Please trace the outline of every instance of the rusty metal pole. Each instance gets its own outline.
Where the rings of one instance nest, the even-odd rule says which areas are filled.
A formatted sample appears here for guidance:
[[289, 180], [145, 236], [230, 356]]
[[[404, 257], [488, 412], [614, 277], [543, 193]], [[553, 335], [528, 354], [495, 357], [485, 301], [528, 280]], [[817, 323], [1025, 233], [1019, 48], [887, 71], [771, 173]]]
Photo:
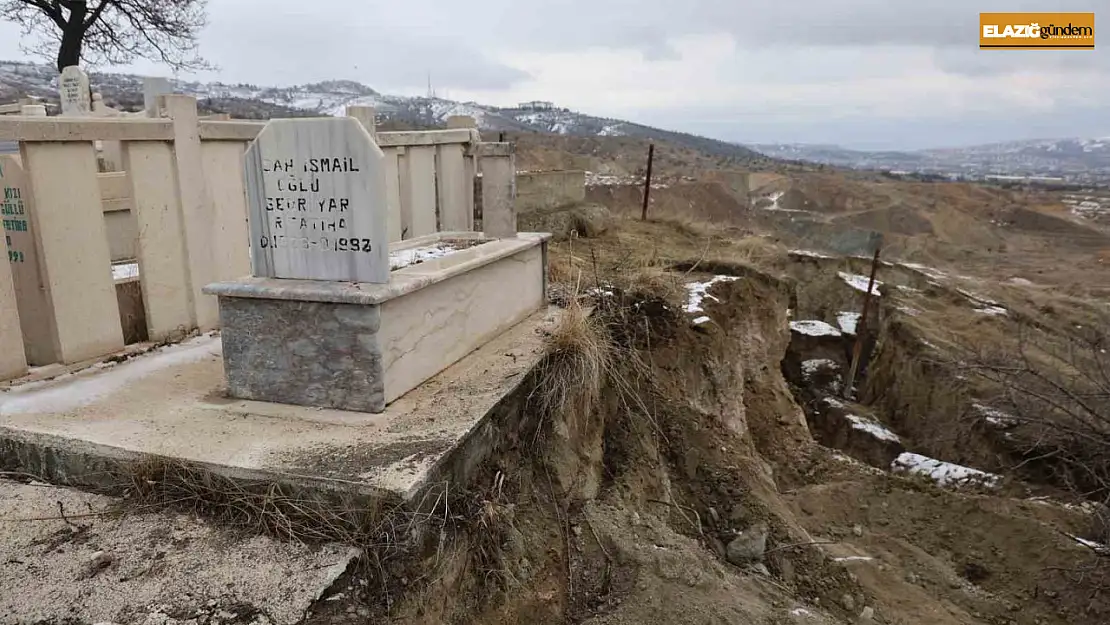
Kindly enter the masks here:
[[863, 300], [863, 309], [859, 320], [856, 325], [855, 332], [856, 336], [854, 344], [850, 369], [843, 392], [843, 398], [853, 400], [852, 393], [861, 355], [864, 330], [865, 329], [877, 271], [882, 243], [882, 236], [879, 232], [875, 238], [875, 249], [868, 284]]
[[649, 147], [645, 184], [641, 219], [646, 221], [651, 183], [653, 158], [654, 150], [654, 143], [648, 145]]

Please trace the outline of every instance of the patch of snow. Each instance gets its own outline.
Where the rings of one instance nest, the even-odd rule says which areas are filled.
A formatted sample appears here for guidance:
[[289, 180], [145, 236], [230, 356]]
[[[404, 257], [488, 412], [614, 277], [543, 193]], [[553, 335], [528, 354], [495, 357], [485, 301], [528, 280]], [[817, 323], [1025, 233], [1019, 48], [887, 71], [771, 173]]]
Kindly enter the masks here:
[[938, 269], [917, 263], [903, 262], [899, 264], [903, 267], [916, 271], [930, 278], [937, 280], [943, 280], [948, 278], [948, 274]]
[[977, 303], [994, 306], [1000, 306], [999, 302], [990, 299], [964, 289], [959, 287], [955, 290], [969, 299]]
[[845, 416], [851, 423], [852, 428], [869, 434], [875, 438], [891, 442], [900, 442], [900, 438], [895, 434], [880, 424], [856, 415], [849, 414]]
[[791, 611], [791, 615], [796, 616], [806, 616], [812, 618], [817, 618], [811, 612], [803, 608], [795, 608]]
[[1013, 277], [1006, 281], [1014, 285], [1025, 286], [1033, 286], [1034, 284], [1033, 282], [1024, 278], [1018, 277]]
[[830, 359], [812, 359], [802, 362], [801, 366], [803, 375], [808, 378], [822, 368], [838, 370], [839, 366], [836, 362]]
[[830, 259], [835, 258], [832, 256], [813, 251], [807, 250], [797, 249], [795, 250], [790, 250], [789, 255], [821, 259]]
[[960, 486], [972, 484], [993, 487], [998, 486], [1001, 476], [956, 464], [946, 462], [910, 452], [903, 452], [891, 463], [891, 471], [896, 472], [905, 472], [926, 476], [942, 487], [951, 486]]
[[811, 336], [842, 336], [841, 331], [827, 323], [817, 320], [802, 320], [800, 321], [794, 321], [790, 322], [790, 330]]
[[972, 407], [983, 416], [985, 421], [997, 427], [1011, 427], [1017, 424], [1018, 420], [1011, 415], [1003, 411], [978, 403], [973, 403]]
[[614, 291], [608, 288], [596, 287], [592, 287], [586, 291], [586, 294], [599, 297], [610, 297], [614, 296]]
[[139, 266], [137, 262], [132, 263], [116, 264], [112, 265], [112, 272], [113, 280], [124, 280], [139, 277]]
[[843, 557], [835, 557], [832, 559], [836, 562], [842, 562], [865, 561], [873, 561], [875, 558], [868, 556], [845, 556]]
[[710, 321], [710, 317], [706, 316], [699, 316], [692, 321], [692, 325], [700, 325], [706, 322]]
[[861, 317], [861, 313], [845, 311], [837, 312], [837, 323], [841, 330], [844, 334], [853, 335], [855, 334], [858, 323]]
[[779, 199], [783, 198], [784, 192], [782, 191], [777, 191], [768, 195], [764, 196], [764, 200], [770, 200], [770, 203], [759, 210], [770, 211], [774, 211], [786, 213], [807, 213], [811, 211], [803, 211], [796, 209], [785, 209], [778, 205]]
[[899, 305], [901, 306], [897, 306], [897, 310], [906, 314], [914, 317], [918, 316], [921, 312], [920, 310], [913, 307]]
[[830, 396], [822, 397], [821, 401], [825, 403], [831, 407], [841, 408], [845, 408], [846, 406], [843, 402], [838, 399]]
[[[719, 299], [707, 292], [715, 284], [722, 282], [728, 282], [737, 280], [738, 278], [734, 276], [717, 275], [705, 282], [692, 282], [687, 284], [688, 298], [684, 309], [688, 313], [705, 313], [701, 303], [706, 299], [710, 299], [714, 301], [719, 301]], [[705, 322], [695, 319], [694, 323], [698, 324]], [[698, 319], [703, 318], [700, 315]], [[708, 321], [707, 317], [704, 321]]]
[[443, 257], [459, 250], [453, 245], [445, 243], [438, 243], [438, 244], [416, 248], [393, 251], [389, 253], [390, 270], [395, 270], [426, 261]]
[[612, 124], [604, 127], [598, 132], [598, 136], [623, 136], [626, 134], [620, 127], [625, 124]]
[[921, 293], [921, 290], [916, 288], [904, 285], [896, 285], [896, 288], [904, 292], [910, 293], [912, 294]]
[[146, 354], [137, 355], [126, 361], [107, 368], [91, 367], [83, 371], [58, 377], [49, 382], [16, 386], [5, 393], [0, 393], [0, 415], [66, 412], [92, 403], [123, 388], [137, 380], [169, 367], [195, 362], [221, 353], [221, 345], [219, 337], [205, 335], [174, 345], [163, 347]]
[[[845, 272], [838, 272], [839, 277], [850, 286], [858, 291], [866, 293], [868, 290], [869, 277], [858, 274], [853, 274]], [[878, 288], [884, 283], [876, 279], [871, 289], [871, 295], [879, 296]]]
[[975, 312], [982, 314], [993, 316], [1005, 316], [1009, 314], [1006, 308], [991, 305], [981, 308], [974, 309]]
[[1110, 555], [1110, 548], [1106, 545], [1077, 536], [1065, 533], [1067, 535], [1080, 545], [1090, 549], [1101, 555]]

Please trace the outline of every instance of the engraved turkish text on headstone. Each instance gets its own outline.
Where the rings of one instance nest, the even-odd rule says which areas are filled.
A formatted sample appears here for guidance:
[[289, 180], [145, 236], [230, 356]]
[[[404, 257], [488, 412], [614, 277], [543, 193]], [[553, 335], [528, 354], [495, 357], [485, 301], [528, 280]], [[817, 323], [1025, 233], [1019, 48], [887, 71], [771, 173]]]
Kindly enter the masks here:
[[265, 277], [385, 283], [389, 276], [384, 167], [384, 155], [364, 128], [353, 118], [270, 120], [248, 149], [245, 161], [254, 275]]

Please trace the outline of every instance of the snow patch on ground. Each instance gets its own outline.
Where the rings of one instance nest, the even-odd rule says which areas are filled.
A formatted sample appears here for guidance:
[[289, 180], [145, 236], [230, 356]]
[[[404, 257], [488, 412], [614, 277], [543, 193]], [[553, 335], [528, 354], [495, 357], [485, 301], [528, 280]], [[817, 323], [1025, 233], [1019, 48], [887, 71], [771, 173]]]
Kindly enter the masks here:
[[811, 211], [784, 208], [779, 206], [779, 201], [784, 194], [784, 192], [775, 192], [761, 199], [769, 200], [771, 204], [761, 207], [761, 210], [792, 213], [810, 213]]
[[853, 335], [855, 334], [858, 323], [861, 317], [861, 313], [845, 311], [837, 312], [837, 323], [841, 330], [844, 334]]
[[837, 562], [869, 561], [873, 561], [875, 558], [868, 556], [847, 556], [843, 557], [834, 557], [833, 560]]
[[454, 245], [443, 243], [433, 245], [389, 252], [390, 269], [393, 270], [399, 269], [426, 261], [443, 257], [459, 250]]
[[790, 250], [789, 255], [821, 259], [831, 259], [835, 257], [809, 250], [795, 249], [797, 250]]
[[901, 306], [897, 306], [897, 310], [906, 314], [914, 317], [918, 316], [921, 312], [920, 310], [913, 307], [899, 305]]
[[892, 442], [900, 442], [900, 438], [894, 433], [880, 424], [860, 416], [850, 414], [845, 416], [851, 423], [852, 428], [861, 431], [865, 432], [877, 439]]
[[917, 263], [903, 262], [899, 264], [903, 267], [913, 270], [935, 280], [944, 280], [948, 278], [948, 274], [938, 269]]
[[978, 403], [973, 403], [972, 406], [988, 423], [997, 427], [1011, 427], [1017, 424], [1018, 420], [1011, 415], [1003, 411]]
[[810, 359], [802, 362], [801, 366], [802, 372], [805, 377], [810, 377], [819, 370], [823, 368], [827, 369], [838, 370], [839, 366], [836, 362], [830, 359]]
[[[688, 295], [685, 311], [692, 314], [705, 312], [702, 306], [703, 301], [708, 298], [715, 302], [720, 300], [708, 292], [713, 285], [718, 283], [736, 281], [738, 277], [732, 276], [718, 275], [705, 282], [693, 282], [686, 284]], [[691, 322], [695, 325], [699, 325], [710, 320], [708, 316], [700, 315]]]
[[112, 276], [115, 281], [130, 279], [139, 277], [139, 266], [137, 262], [133, 263], [116, 264], [112, 265]]
[[[866, 293], [868, 290], [869, 277], [858, 274], [853, 274], [845, 272], [838, 272], [839, 277], [850, 286], [858, 291]], [[871, 289], [871, 295], [879, 296], [879, 288], [883, 283], [876, 279]]]
[[90, 404], [123, 388], [134, 381], [170, 367], [202, 360], [221, 353], [220, 337], [207, 335], [194, 338], [175, 345], [170, 345], [132, 358], [122, 363], [109, 365], [99, 363], [79, 372], [60, 376], [48, 382], [26, 384], [14, 387], [4, 393], [0, 393], [0, 415], [47, 413], [61, 413]]
[[922, 455], [910, 452], [903, 452], [891, 463], [891, 472], [904, 472], [926, 476], [942, 487], [972, 485], [979, 485], [987, 487], [996, 487], [1001, 480], [1001, 476], [971, 468], [930, 458]]
[[987, 307], [973, 309], [975, 312], [991, 316], [1004, 316], [1008, 315], [1008, 310], [1002, 307], [996, 306], [985, 306]]
[[792, 331], [811, 336], [842, 336], [841, 331], [825, 322], [817, 320], [803, 320], [799, 321], [794, 321], [790, 322], [790, 327]]

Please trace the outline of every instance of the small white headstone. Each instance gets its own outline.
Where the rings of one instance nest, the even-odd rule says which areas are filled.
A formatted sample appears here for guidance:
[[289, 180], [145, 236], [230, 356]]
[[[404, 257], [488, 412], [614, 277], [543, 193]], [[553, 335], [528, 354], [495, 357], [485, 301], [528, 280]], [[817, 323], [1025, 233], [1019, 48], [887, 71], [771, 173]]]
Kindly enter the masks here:
[[253, 274], [260, 277], [382, 283], [389, 282], [384, 155], [363, 126], [355, 118], [271, 119], [247, 149], [245, 160]]
[[87, 74], [77, 65], [66, 67], [62, 70], [59, 83], [61, 114], [71, 116], [87, 116], [91, 114], [91, 106], [89, 82]]

